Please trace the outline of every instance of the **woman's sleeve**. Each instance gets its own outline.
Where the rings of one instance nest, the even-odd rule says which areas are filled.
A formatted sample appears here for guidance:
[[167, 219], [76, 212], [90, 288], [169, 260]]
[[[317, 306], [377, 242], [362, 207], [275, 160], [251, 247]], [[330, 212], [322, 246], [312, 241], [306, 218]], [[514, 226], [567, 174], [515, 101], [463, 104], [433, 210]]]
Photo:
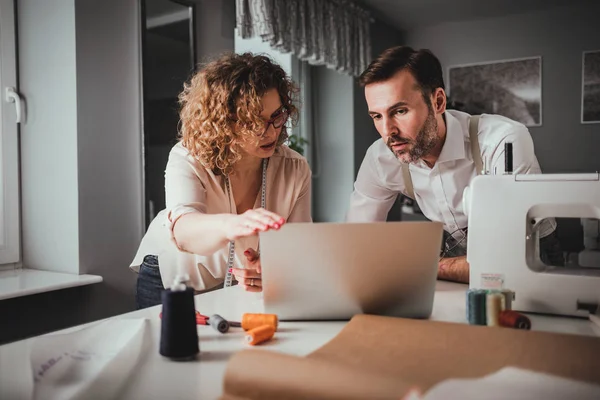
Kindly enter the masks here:
[[194, 166], [194, 161], [183, 147], [179, 146], [175, 146], [170, 153], [165, 172], [166, 225], [176, 246], [183, 251], [177, 244], [174, 237], [173, 232], [174, 227], [179, 218], [186, 214], [195, 212], [206, 213], [206, 189], [198, 175]]

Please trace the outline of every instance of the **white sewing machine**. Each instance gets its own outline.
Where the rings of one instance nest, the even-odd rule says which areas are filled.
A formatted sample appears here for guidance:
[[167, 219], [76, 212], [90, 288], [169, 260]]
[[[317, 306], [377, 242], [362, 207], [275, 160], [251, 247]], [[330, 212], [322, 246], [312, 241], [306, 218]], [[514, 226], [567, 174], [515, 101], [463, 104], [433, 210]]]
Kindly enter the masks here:
[[519, 311], [578, 316], [587, 316], [595, 313], [600, 314], [600, 268], [586, 268], [585, 262], [577, 267], [550, 267], [541, 262], [539, 255], [538, 225], [542, 218], [564, 217], [569, 218], [583, 218], [584, 231], [588, 233], [585, 252], [580, 253], [579, 259], [586, 262], [600, 255], [596, 235], [594, 240], [594, 229], [600, 216], [600, 174], [482, 175], [475, 177], [470, 187], [464, 193], [465, 209], [469, 218], [467, 256], [470, 267], [470, 288], [490, 287], [495, 283], [515, 292], [512, 308]]

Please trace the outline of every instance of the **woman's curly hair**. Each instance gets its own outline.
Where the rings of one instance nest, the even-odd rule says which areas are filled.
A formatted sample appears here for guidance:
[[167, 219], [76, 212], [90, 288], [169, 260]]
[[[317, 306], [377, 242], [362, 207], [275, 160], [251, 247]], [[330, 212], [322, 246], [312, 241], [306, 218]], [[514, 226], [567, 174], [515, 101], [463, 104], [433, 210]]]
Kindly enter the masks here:
[[[265, 55], [243, 54], [227, 54], [207, 64], [184, 85], [184, 90], [179, 94], [180, 112], [180, 124], [179, 133], [182, 144], [202, 165], [217, 174], [230, 174], [235, 163], [242, 157], [238, 143], [253, 137], [258, 142], [266, 124], [261, 117], [261, 97], [272, 88], [277, 90], [283, 107], [294, 125], [298, 120], [298, 111], [295, 104], [298, 89], [281, 67]], [[277, 145], [278, 147], [288, 138], [286, 125], [283, 125]]]

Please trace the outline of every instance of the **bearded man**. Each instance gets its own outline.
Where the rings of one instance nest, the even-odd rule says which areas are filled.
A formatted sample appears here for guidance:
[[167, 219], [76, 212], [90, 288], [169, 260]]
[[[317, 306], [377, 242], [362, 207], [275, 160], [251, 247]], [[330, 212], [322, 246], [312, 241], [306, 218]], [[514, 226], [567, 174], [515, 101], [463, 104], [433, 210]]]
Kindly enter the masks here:
[[[463, 203], [463, 192], [474, 177], [486, 170], [500, 175], [505, 172], [505, 143], [512, 143], [513, 174], [540, 174], [541, 170], [534, 151], [534, 144], [527, 127], [520, 123], [499, 115], [485, 114], [474, 116], [459, 111], [446, 109], [447, 100], [440, 61], [430, 50], [415, 50], [406, 45], [388, 49], [372, 62], [358, 79], [364, 88], [369, 113], [381, 138], [370, 146], [359, 169], [347, 215], [346, 222], [369, 222], [386, 221], [390, 209], [400, 194], [414, 199], [428, 220], [442, 222], [444, 227], [444, 240], [438, 271], [438, 279], [468, 283], [469, 279], [469, 267], [466, 259], [468, 222]], [[556, 239], [554, 218], [540, 221], [539, 232], [541, 238], [547, 238], [540, 246], [543, 261], [560, 264], [564, 261]]]

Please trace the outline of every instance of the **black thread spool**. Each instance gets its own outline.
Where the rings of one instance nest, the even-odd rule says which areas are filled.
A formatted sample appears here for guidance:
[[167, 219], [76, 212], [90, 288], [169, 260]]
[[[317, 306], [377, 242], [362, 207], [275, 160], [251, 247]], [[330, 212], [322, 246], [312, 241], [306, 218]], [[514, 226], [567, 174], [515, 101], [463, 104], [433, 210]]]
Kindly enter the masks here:
[[506, 141], [505, 146], [505, 174], [512, 174], [513, 172], [513, 147], [512, 143]]
[[195, 312], [194, 295], [194, 289], [187, 287], [183, 290], [177, 290], [167, 289], [162, 292], [162, 318], [161, 323], [160, 354], [176, 361], [187, 361], [195, 358], [199, 352], [199, 347]]

